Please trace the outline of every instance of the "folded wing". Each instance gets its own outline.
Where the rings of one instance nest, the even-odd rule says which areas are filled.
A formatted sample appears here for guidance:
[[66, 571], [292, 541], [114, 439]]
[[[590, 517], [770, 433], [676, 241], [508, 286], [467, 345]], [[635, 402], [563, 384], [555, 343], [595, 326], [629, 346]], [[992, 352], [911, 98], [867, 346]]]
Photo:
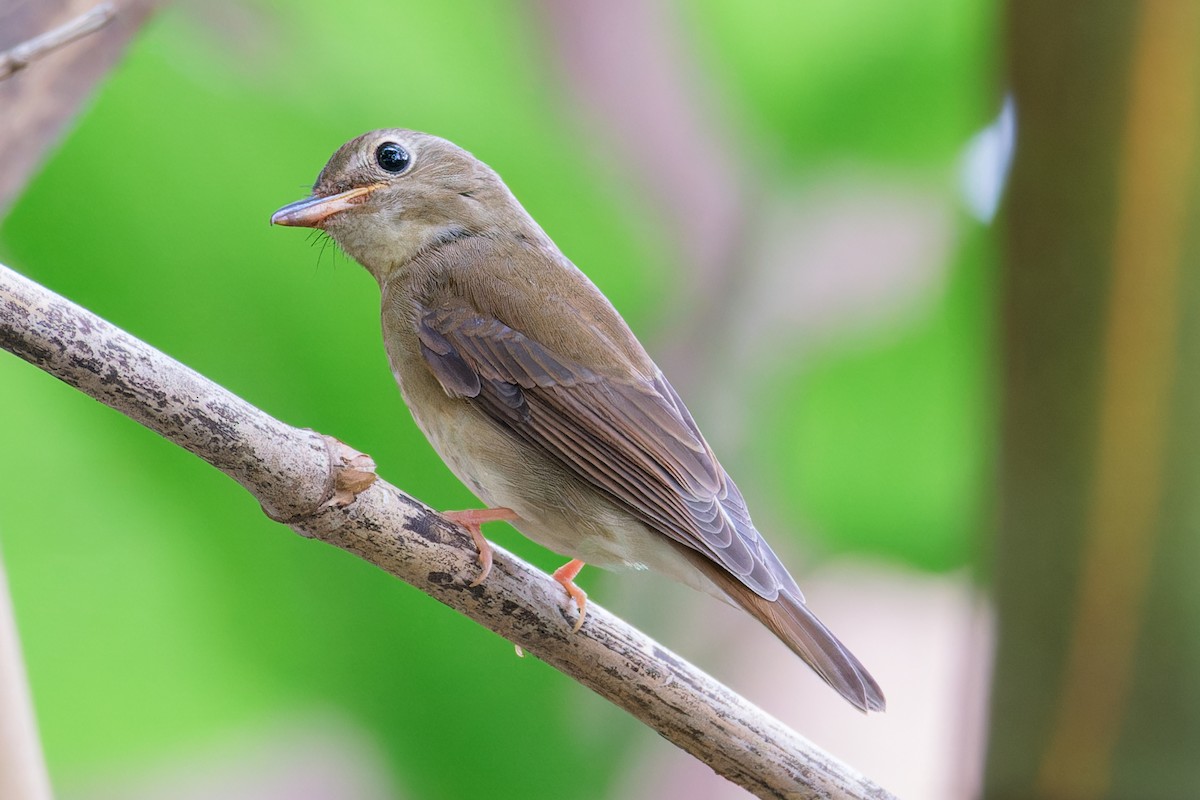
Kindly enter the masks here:
[[546, 453], [602, 491], [650, 527], [673, 540], [729, 596], [760, 619], [848, 699], [864, 710], [882, 710], [883, 695], [864, 668], [808, 610], [799, 588], [753, 525], [741, 494], [716, 459], [682, 401], [660, 371], [649, 377], [602, 375], [557, 354], [543, 344], [460, 300], [422, 310], [417, 323], [422, 355], [447, 394], [475, 403], [497, 424]]

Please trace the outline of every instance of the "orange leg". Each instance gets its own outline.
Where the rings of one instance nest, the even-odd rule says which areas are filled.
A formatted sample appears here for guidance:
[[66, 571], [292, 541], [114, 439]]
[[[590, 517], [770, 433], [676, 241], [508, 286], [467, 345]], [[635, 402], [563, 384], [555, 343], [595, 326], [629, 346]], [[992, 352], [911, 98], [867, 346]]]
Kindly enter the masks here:
[[577, 606], [579, 610], [579, 617], [573, 628], [573, 632], [578, 632], [582, 626], [586, 615], [587, 594], [573, 582], [585, 564], [582, 560], [573, 559], [555, 571], [551, 576], [564, 587], [567, 593]]
[[511, 521], [517, 519], [517, 514], [509, 508], [499, 507], [495, 508], [442, 512], [442, 516], [466, 529], [478, 548], [478, 558], [481, 568], [480, 575], [469, 585], [472, 587], [480, 585], [491, 571], [493, 559], [491, 545], [484, 537], [481, 531], [482, 524], [494, 521]]

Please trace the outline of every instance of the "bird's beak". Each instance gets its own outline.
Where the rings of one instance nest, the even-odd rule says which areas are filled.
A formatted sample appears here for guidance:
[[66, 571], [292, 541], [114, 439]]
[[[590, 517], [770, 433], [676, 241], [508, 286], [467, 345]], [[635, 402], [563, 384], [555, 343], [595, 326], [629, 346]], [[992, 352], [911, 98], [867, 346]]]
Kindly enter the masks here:
[[364, 202], [373, 191], [378, 188], [380, 184], [376, 184], [356, 188], [328, 196], [314, 196], [286, 205], [275, 212], [271, 218], [271, 224], [299, 227], [321, 228], [325, 220], [333, 214], [349, 209]]

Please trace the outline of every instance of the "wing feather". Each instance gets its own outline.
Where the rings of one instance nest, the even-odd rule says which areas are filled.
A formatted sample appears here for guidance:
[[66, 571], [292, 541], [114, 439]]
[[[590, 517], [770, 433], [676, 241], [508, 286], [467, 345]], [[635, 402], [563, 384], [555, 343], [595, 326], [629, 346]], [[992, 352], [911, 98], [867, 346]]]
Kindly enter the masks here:
[[866, 669], [807, 608], [799, 588], [753, 525], [740, 491], [719, 465], [681, 399], [659, 371], [649, 378], [605, 376], [559, 355], [545, 345], [462, 302], [422, 310], [417, 323], [422, 355], [446, 393], [477, 405], [496, 423], [527, 444], [543, 451], [670, 540], [736, 602], [764, 623], [848, 700], [863, 711], [884, 709], [887, 701]]
[[719, 564], [762, 598], [774, 601], [782, 589], [803, 595], [752, 524], [742, 496], [716, 460], [687, 409], [661, 372], [649, 378], [605, 376], [555, 353], [545, 345], [462, 302], [423, 310], [417, 324], [423, 357], [447, 393], [474, 402], [496, 422], [531, 445], [541, 449], [605, 493], [652, 528]]

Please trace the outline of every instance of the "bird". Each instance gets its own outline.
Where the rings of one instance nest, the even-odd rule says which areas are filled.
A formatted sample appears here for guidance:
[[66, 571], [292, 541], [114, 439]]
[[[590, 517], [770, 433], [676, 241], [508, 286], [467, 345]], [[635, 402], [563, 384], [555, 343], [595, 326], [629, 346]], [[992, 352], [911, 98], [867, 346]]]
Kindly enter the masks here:
[[381, 319], [387, 360], [414, 420], [451, 471], [487, 506], [446, 515], [468, 530], [479, 551], [479, 585], [491, 567], [491, 548], [479, 528], [489, 521], [508, 520], [519, 532], [570, 560], [553, 574], [579, 609], [575, 631], [584, 623], [587, 596], [573, 581], [586, 563], [610, 569], [650, 569], [743, 609], [766, 626], [847, 701], [863, 712], [886, 710], [884, 694], [864, 666], [809, 609], [800, 588], [752, 522], [743, 496], [717, 459], [683, 401], [609, 300], [563, 253], [523, 207], [496, 172], [466, 150], [434, 135], [402, 128], [368, 131], [338, 148], [318, 175], [310, 196], [279, 208], [271, 217], [272, 224], [320, 229], [373, 275], [381, 288]]

